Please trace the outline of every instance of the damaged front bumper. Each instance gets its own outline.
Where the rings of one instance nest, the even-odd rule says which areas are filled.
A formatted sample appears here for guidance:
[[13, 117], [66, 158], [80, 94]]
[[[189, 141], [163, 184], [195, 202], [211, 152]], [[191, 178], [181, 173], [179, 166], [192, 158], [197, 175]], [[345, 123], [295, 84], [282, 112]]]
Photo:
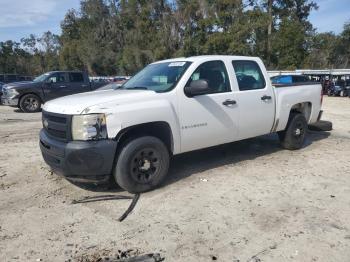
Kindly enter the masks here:
[[69, 180], [77, 182], [89, 182], [96, 183], [108, 181], [112, 173], [117, 143], [116, 141], [112, 140], [88, 141], [80, 141], [62, 142], [52, 138], [46, 134], [45, 130], [43, 128], [40, 132], [40, 147], [44, 160], [57, 175], [62, 175]]
[[18, 98], [13, 98], [1, 97], [1, 104], [4, 105], [10, 106], [17, 107], [19, 102]]

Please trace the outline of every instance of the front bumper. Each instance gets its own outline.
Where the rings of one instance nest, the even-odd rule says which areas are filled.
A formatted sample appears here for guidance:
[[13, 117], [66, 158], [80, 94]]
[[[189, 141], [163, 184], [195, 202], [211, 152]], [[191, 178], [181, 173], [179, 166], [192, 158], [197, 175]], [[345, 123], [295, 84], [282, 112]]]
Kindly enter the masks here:
[[18, 102], [19, 102], [18, 98], [13, 98], [1, 97], [1, 103], [2, 105], [13, 106], [18, 106]]
[[40, 148], [44, 159], [54, 172], [65, 177], [69, 180], [80, 182], [104, 182], [108, 180], [112, 172], [115, 155], [117, 144], [117, 142], [112, 140], [88, 141], [78, 141], [64, 142], [58, 141], [48, 136], [43, 129], [40, 132]]

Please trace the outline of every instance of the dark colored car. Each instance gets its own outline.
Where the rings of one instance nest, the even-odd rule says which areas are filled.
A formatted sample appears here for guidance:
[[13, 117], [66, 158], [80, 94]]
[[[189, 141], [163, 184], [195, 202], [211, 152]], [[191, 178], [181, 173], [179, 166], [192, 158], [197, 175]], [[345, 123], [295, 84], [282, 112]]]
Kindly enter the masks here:
[[327, 91], [327, 95], [330, 96], [340, 96], [341, 90], [342, 92], [342, 87], [338, 85], [333, 84], [331, 85], [330, 85]]
[[1, 99], [3, 92], [2, 93], [2, 88], [4, 84], [3, 82], [0, 82], [0, 106], [1, 104]]
[[24, 112], [35, 112], [40, 111], [41, 105], [47, 101], [64, 96], [85, 92], [92, 91], [104, 85], [105, 83], [91, 83], [88, 76], [85, 72], [69, 71], [52, 71], [39, 76], [32, 81], [16, 82], [4, 85], [3, 88], [3, 95], [1, 99], [3, 104], [20, 108]]
[[294, 84], [298, 83], [302, 84], [303, 83], [310, 82], [310, 80], [308, 76], [302, 75], [281, 75], [277, 76], [271, 77], [271, 81], [273, 85], [277, 85]]
[[337, 80], [334, 84], [332, 83], [329, 87], [327, 91], [328, 96], [339, 96], [344, 97], [349, 95], [350, 91], [350, 80]]
[[350, 79], [346, 79], [348, 80], [345, 80], [345, 83], [343, 93], [342, 91], [340, 95], [346, 97], [347, 95], [350, 99]]
[[96, 91], [109, 90], [113, 89], [117, 89], [121, 87], [122, 85], [122, 84], [111, 82], [113, 83], [109, 83], [101, 87], [96, 89]]
[[113, 80], [113, 82], [120, 84], [123, 84], [130, 78], [126, 77], [114, 77]]

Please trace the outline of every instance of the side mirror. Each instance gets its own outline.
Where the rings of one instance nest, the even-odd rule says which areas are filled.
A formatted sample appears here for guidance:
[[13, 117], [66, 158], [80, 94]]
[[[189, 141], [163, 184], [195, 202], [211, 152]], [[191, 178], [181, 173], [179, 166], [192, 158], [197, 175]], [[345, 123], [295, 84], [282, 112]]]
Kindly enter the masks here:
[[184, 89], [185, 94], [189, 97], [193, 97], [195, 96], [207, 94], [211, 92], [211, 89], [210, 89], [207, 81], [203, 79], [198, 79], [200, 80], [195, 80], [190, 83], [190, 86], [186, 86]]

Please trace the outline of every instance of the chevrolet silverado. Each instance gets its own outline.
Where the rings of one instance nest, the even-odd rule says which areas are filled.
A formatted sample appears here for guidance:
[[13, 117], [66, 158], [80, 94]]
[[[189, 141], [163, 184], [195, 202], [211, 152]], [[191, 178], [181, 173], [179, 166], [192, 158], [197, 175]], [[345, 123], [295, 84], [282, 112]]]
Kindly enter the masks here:
[[40, 147], [45, 161], [56, 172], [71, 180], [97, 182], [105, 181], [112, 176], [121, 187], [130, 192], [142, 192], [151, 190], [157, 187], [167, 175], [171, 156], [191, 151], [272, 133], [277, 133], [283, 147], [290, 150], [302, 149], [309, 124], [315, 123], [320, 120], [322, 102], [321, 85], [313, 82], [296, 85], [288, 84], [276, 87], [272, 86], [264, 65], [261, 59], [253, 57], [231, 56], [197, 56], [199, 57], [180, 58], [161, 61], [150, 64], [133, 77], [119, 89], [84, 93], [57, 99], [45, 103], [42, 114], [43, 128], [40, 133]]

